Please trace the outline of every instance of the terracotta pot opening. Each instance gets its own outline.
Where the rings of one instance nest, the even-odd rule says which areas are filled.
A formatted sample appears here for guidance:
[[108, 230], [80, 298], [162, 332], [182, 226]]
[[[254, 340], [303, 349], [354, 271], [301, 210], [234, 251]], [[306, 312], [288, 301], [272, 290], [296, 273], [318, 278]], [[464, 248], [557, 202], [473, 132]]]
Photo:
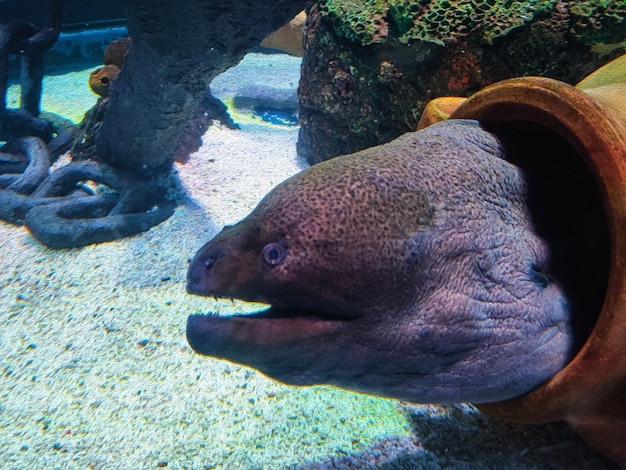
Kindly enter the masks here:
[[584, 344], [599, 317], [606, 295], [611, 262], [609, 225], [600, 188], [592, 171], [584, 158], [565, 138], [543, 125], [530, 122], [516, 121], [484, 124], [485, 128], [502, 138], [508, 160], [522, 169], [527, 177], [530, 211], [538, 234], [547, 241], [551, 249], [551, 277], [561, 284], [571, 304], [576, 352]]

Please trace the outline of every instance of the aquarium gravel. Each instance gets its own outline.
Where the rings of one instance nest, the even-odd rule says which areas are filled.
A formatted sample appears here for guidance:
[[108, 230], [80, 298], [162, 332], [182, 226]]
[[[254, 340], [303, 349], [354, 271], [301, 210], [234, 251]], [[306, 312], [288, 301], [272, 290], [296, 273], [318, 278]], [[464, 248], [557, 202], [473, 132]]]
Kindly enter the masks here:
[[[271, 124], [237, 109], [241, 130], [212, 126], [204, 136], [202, 149], [190, 156], [189, 162], [175, 167], [185, 192], [173, 217], [143, 234], [122, 240], [70, 250], [50, 250], [37, 243], [23, 228], [0, 222], [0, 467], [8, 469], [360, 469], [603, 468], [608, 465], [563, 425], [529, 427], [506, 425], [484, 417], [473, 406], [418, 406], [339, 390], [331, 387], [290, 387], [266, 378], [258, 372], [223, 361], [196, 355], [188, 345], [184, 333], [187, 314], [213, 311], [225, 315], [257, 309], [257, 305], [187, 295], [185, 288], [186, 269], [193, 254], [225, 225], [239, 221], [276, 184], [306, 166], [296, 156], [297, 127]], [[263, 95], [275, 88], [279, 97], [288, 86], [295, 92], [300, 59], [282, 55], [249, 54], [222, 90], [231, 99], [251, 81], [261, 82], [276, 70], [289, 70], [284, 81], [266, 80]], [[44, 108], [76, 120], [95, 100], [86, 83], [89, 70], [45, 81]]]

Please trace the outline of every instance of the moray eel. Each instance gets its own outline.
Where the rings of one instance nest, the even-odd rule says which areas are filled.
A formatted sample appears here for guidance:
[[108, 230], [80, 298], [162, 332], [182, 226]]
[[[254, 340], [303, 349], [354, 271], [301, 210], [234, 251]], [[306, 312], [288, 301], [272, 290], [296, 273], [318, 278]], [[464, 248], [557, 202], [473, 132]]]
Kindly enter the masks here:
[[524, 172], [504, 159], [501, 141], [472, 121], [448, 121], [400, 137], [390, 143], [314, 165], [275, 187], [243, 221], [224, 229], [197, 252], [189, 267], [187, 288], [190, 293], [268, 303], [270, 307], [255, 314], [230, 316], [190, 315], [187, 324], [187, 340], [196, 352], [250, 366], [280, 381], [297, 385], [327, 384], [366, 393], [424, 403], [495, 402], [528, 392], [558, 372], [573, 355], [568, 301], [549, 273], [549, 246], [535, 233], [526, 201]]

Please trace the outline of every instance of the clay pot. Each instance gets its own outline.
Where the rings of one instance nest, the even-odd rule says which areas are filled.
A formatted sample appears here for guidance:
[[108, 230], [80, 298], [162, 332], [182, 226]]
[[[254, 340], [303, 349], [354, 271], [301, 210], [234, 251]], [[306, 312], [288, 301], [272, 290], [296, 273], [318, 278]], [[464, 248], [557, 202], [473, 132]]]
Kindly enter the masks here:
[[92, 71], [89, 78], [89, 85], [92, 91], [103, 98], [107, 98], [109, 93], [109, 88], [112, 82], [117, 76], [121, 70], [127, 52], [130, 46], [131, 40], [128, 36], [111, 42], [107, 47], [104, 53], [104, 66]]
[[604, 208], [610, 241], [608, 282], [600, 311], [587, 313], [598, 316], [593, 329], [582, 347], [568, 365], [548, 382], [526, 395], [505, 401], [479, 406], [485, 412], [508, 421], [523, 423], [538, 423], [564, 419], [585, 439], [611, 459], [626, 462], [626, 56], [622, 56], [594, 73], [575, 87], [549, 78], [527, 77], [499, 82], [480, 91], [466, 100], [445, 98], [434, 101], [425, 112], [421, 127], [446, 118], [457, 119], [475, 119], [484, 124], [509, 125], [514, 122], [534, 123], [558, 134], [573, 147], [594, 177]]
[[89, 75], [89, 86], [93, 92], [104, 98], [108, 96], [110, 84], [114, 78], [116, 78], [120, 71], [118, 66], [110, 64], [111, 65], [106, 65], [95, 70]]
[[104, 65], [116, 65], [121, 69], [123, 65], [126, 54], [127, 53], [131, 43], [131, 37], [125, 37], [113, 41], [109, 44], [105, 50], [104, 55]]
[[268, 36], [261, 42], [260, 46], [272, 49], [280, 50], [289, 54], [301, 57], [303, 56], [303, 33], [306, 21], [306, 13], [302, 11], [288, 23]]

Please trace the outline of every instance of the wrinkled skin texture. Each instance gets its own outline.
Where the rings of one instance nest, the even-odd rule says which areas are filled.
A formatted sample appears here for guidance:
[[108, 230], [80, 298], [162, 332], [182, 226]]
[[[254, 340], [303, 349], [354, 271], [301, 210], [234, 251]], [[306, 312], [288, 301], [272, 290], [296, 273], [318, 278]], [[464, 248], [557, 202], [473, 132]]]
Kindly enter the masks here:
[[187, 323], [187, 338], [196, 352], [249, 365], [278, 380], [299, 385], [327, 383], [358, 391], [420, 402], [492, 402], [523, 394], [551, 377], [569, 361], [571, 345], [568, 304], [559, 286], [550, 279], [547, 245], [534, 233], [527, 207], [525, 182], [522, 171], [502, 159], [500, 141], [471, 121], [450, 121], [401, 137], [388, 144], [320, 163], [283, 182], [265, 197], [247, 218], [223, 231], [198, 251], [188, 271], [188, 292], [270, 303], [271, 309], [248, 316], [191, 315]]

